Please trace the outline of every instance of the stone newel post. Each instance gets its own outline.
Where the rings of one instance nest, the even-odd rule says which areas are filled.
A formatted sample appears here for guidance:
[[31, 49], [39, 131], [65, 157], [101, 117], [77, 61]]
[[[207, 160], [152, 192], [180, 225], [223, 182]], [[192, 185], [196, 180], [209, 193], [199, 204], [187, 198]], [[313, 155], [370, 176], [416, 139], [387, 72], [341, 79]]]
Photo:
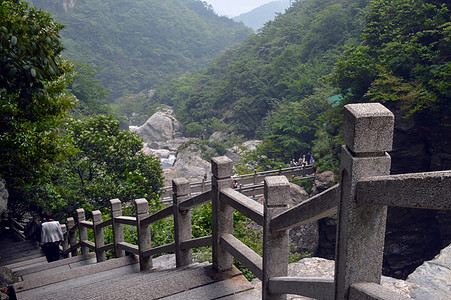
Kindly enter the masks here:
[[290, 196], [290, 185], [286, 176], [265, 177], [264, 188], [264, 198], [265, 196], [264, 213], [263, 242], [263, 272], [262, 289], [263, 299], [281, 300], [286, 298], [285, 294], [270, 295], [268, 291], [268, 280], [272, 277], [280, 277], [287, 276], [288, 272], [288, 258], [289, 246], [287, 230], [276, 232], [270, 232], [270, 222], [273, 217], [281, 213], [287, 209]]
[[212, 235], [213, 243], [212, 248], [213, 268], [219, 272], [231, 269], [233, 262], [233, 257], [220, 244], [220, 239], [223, 234], [233, 234], [233, 208], [226, 204], [221, 202], [219, 198], [220, 190], [226, 188], [230, 188], [232, 185], [233, 165], [233, 161], [227, 157], [223, 156], [221, 157], [216, 157], [212, 159], [212, 191], [213, 195], [212, 204]]
[[183, 267], [192, 264], [192, 249], [182, 250], [180, 244], [184, 241], [190, 240], [192, 238], [191, 223], [191, 210], [180, 212], [179, 207], [180, 203], [188, 199], [190, 192], [190, 185], [188, 180], [184, 178], [181, 178], [173, 180], [173, 205], [175, 245], [176, 253], [176, 267]]
[[[81, 222], [86, 220], [85, 217], [85, 213], [84, 209], [81, 208], [76, 210], [78, 222], [79, 230], [79, 239], [81, 243], [88, 240], [87, 233], [87, 228], [81, 224]], [[81, 252], [83, 255], [88, 254], [89, 254], [89, 248], [86, 246], [81, 245]]]
[[357, 205], [355, 201], [356, 184], [360, 178], [369, 176], [386, 175], [390, 173], [391, 158], [386, 152], [392, 149], [394, 123], [394, 115], [381, 104], [374, 103], [368, 104], [346, 104], [344, 113], [343, 136], [346, 145], [342, 147], [339, 215], [339, 221], [337, 231], [337, 237], [335, 273], [335, 299], [348, 299], [350, 286], [358, 281], [380, 283], [382, 270], [382, 264], [385, 230], [387, 210], [386, 206], [378, 206], [370, 204], [364, 205]]
[[147, 199], [135, 199], [136, 213], [136, 217], [138, 236], [139, 257], [140, 269], [142, 271], [152, 268], [152, 260], [151, 256], [144, 257], [143, 253], [146, 251], [151, 249], [151, 235], [150, 226], [146, 225], [147, 226], [141, 226], [140, 221], [149, 216], [149, 207]]
[[75, 222], [73, 217], [69, 217], [68, 219], [67, 217], [67, 222], [68, 238], [71, 250], [71, 254], [72, 256], [76, 256], [78, 255], [78, 251], [76, 247], [74, 246], [77, 244], [75, 231], [73, 229], [74, 225], [75, 227]]
[[97, 210], [92, 212], [93, 216], [93, 226], [94, 230], [95, 246], [95, 250], [96, 254], [97, 262], [101, 262], [106, 260], [106, 255], [104, 250], [98, 249], [104, 246], [104, 235], [103, 228], [99, 226], [102, 222], [102, 216], [101, 211]]
[[115, 218], [118, 217], [122, 216], [122, 208], [121, 201], [118, 199], [112, 199], [111, 201], [110, 199], [112, 221], [113, 235], [114, 253], [116, 258], [122, 257], [125, 255], [125, 251], [123, 250], [118, 249], [118, 243], [123, 242], [124, 242], [124, 236], [123, 225], [115, 221]]
[[64, 253], [64, 258], [68, 258], [69, 257], [69, 253], [66, 254], [66, 252], [69, 248], [69, 235], [67, 227], [65, 224], [61, 224], [61, 228], [63, 233], [63, 236], [66, 235], [66, 239], [65, 237], [62, 243], [62, 249]]

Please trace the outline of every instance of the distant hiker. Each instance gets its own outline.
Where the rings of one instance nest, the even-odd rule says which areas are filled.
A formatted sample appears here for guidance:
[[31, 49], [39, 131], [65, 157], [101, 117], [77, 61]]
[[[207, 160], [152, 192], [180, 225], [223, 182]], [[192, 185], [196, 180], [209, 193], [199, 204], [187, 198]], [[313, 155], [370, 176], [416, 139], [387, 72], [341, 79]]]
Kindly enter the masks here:
[[305, 156], [305, 160], [306, 164], [310, 164], [311, 162], [312, 156], [309, 151]]
[[63, 242], [63, 235], [61, 227], [58, 221], [53, 220], [53, 215], [48, 211], [45, 216], [45, 222], [42, 223], [41, 228], [41, 233], [40, 244], [48, 262], [59, 260], [60, 256], [59, 251], [59, 245], [62, 240]]
[[232, 185], [233, 189], [237, 189], [238, 187], [238, 185], [237, 180], [233, 180]]

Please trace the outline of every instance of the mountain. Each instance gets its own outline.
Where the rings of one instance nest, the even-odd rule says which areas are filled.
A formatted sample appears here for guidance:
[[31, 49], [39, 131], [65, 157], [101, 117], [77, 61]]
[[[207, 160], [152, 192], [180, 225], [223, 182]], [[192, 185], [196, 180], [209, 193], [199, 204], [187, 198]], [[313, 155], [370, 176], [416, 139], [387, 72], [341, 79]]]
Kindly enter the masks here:
[[244, 40], [253, 31], [225, 17], [219, 17], [205, 2], [194, 0], [32, 0], [32, 5], [49, 10], [56, 21], [66, 26], [62, 31], [62, 38], [66, 49], [63, 54], [67, 58], [77, 61], [83, 61], [94, 67], [98, 67], [97, 77], [102, 80], [104, 86], [111, 91], [110, 102], [126, 94], [152, 90], [171, 76], [178, 76], [205, 66], [216, 56], [227, 48]]
[[[317, 99], [311, 104], [305, 105], [312, 109], [324, 99], [334, 95], [334, 91], [318, 89], [324, 86], [319, 79], [331, 72], [335, 63], [346, 44], [355, 44], [359, 41], [364, 22], [364, 9], [368, 1], [356, 0], [345, 0], [338, 3], [334, 0], [312, 0], [308, 1], [297, 1], [283, 14], [279, 14], [273, 21], [269, 22], [255, 34], [250, 36], [239, 46], [229, 49], [204, 70], [190, 76], [184, 76], [171, 85], [158, 88], [150, 104], [164, 103], [174, 107], [178, 119], [186, 125], [197, 122], [202, 125], [207, 132], [213, 129], [213, 125], [219, 117], [236, 132], [248, 138], [262, 138], [265, 133], [264, 121], [270, 116], [271, 112], [286, 104], [297, 103], [310, 97]], [[297, 128], [299, 124], [293, 124], [292, 128]], [[317, 112], [308, 113], [313, 117]], [[313, 138], [310, 129], [309, 138]], [[306, 127], [311, 127], [310, 122]]]
[[279, 1], [274, 1], [267, 3], [248, 12], [232, 18], [235, 22], [243, 22], [247, 26], [251, 28], [255, 31], [262, 27], [267, 22], [273, 20], [277, 13], [281, 13], [285, 11], [290, 5], [291, 1], [287, 0], [281, 0]]

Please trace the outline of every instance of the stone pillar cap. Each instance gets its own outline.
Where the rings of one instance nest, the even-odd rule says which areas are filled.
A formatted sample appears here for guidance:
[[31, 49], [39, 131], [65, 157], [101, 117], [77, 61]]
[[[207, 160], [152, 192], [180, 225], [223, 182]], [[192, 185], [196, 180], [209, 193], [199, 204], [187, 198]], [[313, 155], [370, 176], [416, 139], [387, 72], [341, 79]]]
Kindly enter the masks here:
[[359, 104], [349, 104], [344, 107], [343, 138], [348, 148], [355, 153], [381, 153], [392, 150], [394, 125], [394, 114], [380, 103], [361, 103]]

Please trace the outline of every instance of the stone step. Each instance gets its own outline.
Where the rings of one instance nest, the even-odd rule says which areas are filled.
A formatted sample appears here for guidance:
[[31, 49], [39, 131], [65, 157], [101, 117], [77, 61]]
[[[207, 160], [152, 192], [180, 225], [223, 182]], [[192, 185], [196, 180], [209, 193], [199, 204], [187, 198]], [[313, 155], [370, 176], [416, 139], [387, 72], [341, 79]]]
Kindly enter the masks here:
[[261, 294], [257, 291], [252, 286], [243, 275], [239, 275], [222, 281], [216, 282], [210, 284], [195, 288], [167, 297], [162, 298], [160, 299], [171, 300], [183, 299], [187, 300], [191, 299], [195, 300], [202, 299], [216, 299], [220, 298], [229, 297], [226, 299], [244, 299], [248, 300], [257, 299], [261, 299]]
[[[18, 300], [28, 299], [30, 300], [49, 299], [90, 299], [83, 297], [79, 297], [78, 291], [85, 291], [85, 289], [90, 289], [96, 286], [103, 286], [110, 280], [118, 278], [123, 278], [123, 276], [128, 276], [139, 272], [139, 264], [137, 263], [127, 265], [94, 273], [65, 280], [54, 283], [49, 283], [45, 285], [23, 291], [16, 290], [16, 296]], [[78, 292], [74, 294], [73, 289]]]
[[35, 276], [42, 276], [50, 271], [58, 269], [63, 270], [61, 267], [68, 269], [72, 269], [86, 265], [96, 263], [95, 253], [89, 253], [91, 254], [75, 256], [70, 258], [63, 259], [49, 263], [46, 259], [36, 262], [36, 263], [14, 268], [9, 268], [18, 276], [23, 276], [23, 280], [29, 280]]
[[45, 256], [41, 256], [41, 257], [30, 259], [14, 263], [6, 265], [5, 266], [13, 270], [23, 268], [25, 268], [32, 265], [42, 263], [47, 263]]
[[[192, 269], [188, 268], [182, 269], [173, 269], [173, 272], [166, 274], [168, 276], [148, 276], [145, 274], [133, 283], [118, 287], [114, 290], [106, 291], [98, 296], [89, 297], [92, 299], [101, 300], [116, 299], [124, 299], [128, 298], [135, 299], [158, 299], [182, 293], [178, 296], [173, 296], [178, 299], [185, 298], [184, 292], [200, 286], [210, 285], [210, 284], [230, 278], [241, 275], [237, 269], [219, 274], [213, 272], [210, 265], [200, 268]], [[250, 284], [244, 289], [251, 289]], [[196, 298], [199, 299], [209, 299], [207, 298]]]
[[23, 262], [28, 260], [33, 259], [39, 258], [44, 256], [43, 252], [40, 250], [31, 250], [33, 251], [21, 252], [20, 254], [19, 252], [17, 256], [10, 256], [7, 258], [1, 257], [0, 260], [1, 265], [10, 265]]
[[99, 263], [87, 265], [82, 267], [61, 272], [50, 274], [43, 275], [41, 278], [15, 283], [14, 287], [17, 293], [38, 288], [73, 279], [98, 273], [111, 270], [125, 266], [132, 265], [137, 263], [137, 257], [133, 256], [121, 257], [123, 258], [114, 259]]
[[[112, 271], [107, 271], [93, 275], [62, 282], [58, 284], [45, 287], [45, 290], [39, 289], [31, 290], [31, 295], [35, 300], [44, 299], [91, 299], [105, 295], [109, 295], [131, 286], [135, 286], [143, 282], [152, 282], [158, 279], [167, 279], [171, 277], [175, 269], [148, 270], [150, 271], [139, 272], [139, 266], [137, 263], [132, 270], [127, 271], [133, 271], [131, 274], [124, 269], [117, 269]], [[19, 299], [30, 299], [32, 298], [22, 298], [28, 294], [22, 292]], [[173, 283], [169, 279], [166, 283]], [[142, 297], [141, 299], [148, 299], [148, 297]], [[133, 299], [138, 299], [140, 298], [130, 298]]]
[[26, 241], [13, 243], [9, 243], [6, 241], [4, 241], [3, 247], [0, 251], [0, 257], [8, 257], [17, 256], [21, 254], [23, 252], [29, 252], [34, 250], [38, 250], [40, 249], [39, 244], [35, 241]]

